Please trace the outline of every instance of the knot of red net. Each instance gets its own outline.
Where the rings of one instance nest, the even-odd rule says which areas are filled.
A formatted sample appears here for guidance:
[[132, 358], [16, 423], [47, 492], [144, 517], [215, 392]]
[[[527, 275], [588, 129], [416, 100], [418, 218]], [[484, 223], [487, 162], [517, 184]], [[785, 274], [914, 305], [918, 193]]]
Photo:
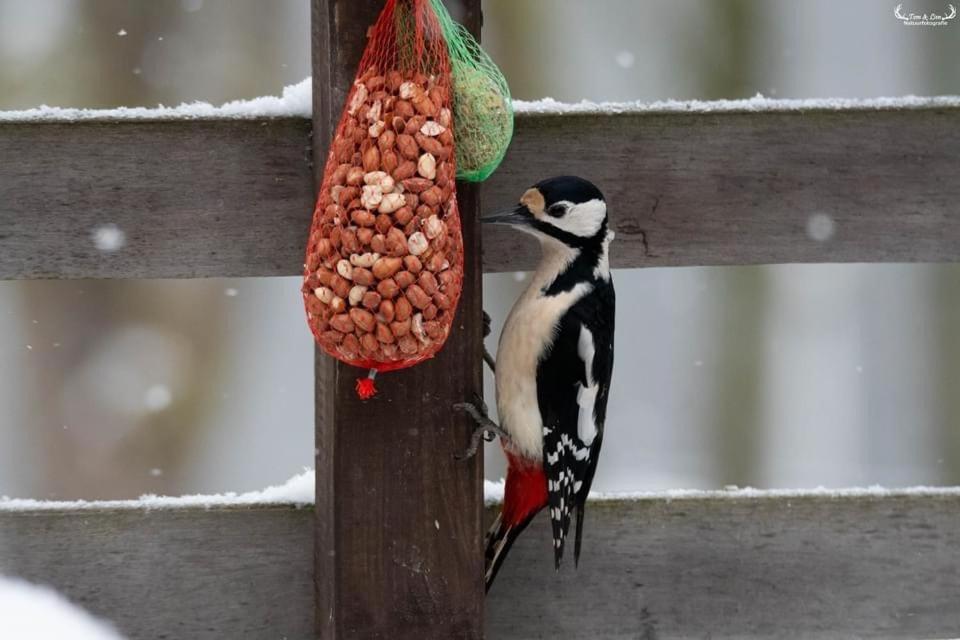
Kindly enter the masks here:
[[367, 377], [357, 379], [356, 385], [355, 387], [358, 397], [363, 400], [367, 400], [375, 396], [377, 392], [374, 381], [376, 376], [376, 370], [371, 369]]

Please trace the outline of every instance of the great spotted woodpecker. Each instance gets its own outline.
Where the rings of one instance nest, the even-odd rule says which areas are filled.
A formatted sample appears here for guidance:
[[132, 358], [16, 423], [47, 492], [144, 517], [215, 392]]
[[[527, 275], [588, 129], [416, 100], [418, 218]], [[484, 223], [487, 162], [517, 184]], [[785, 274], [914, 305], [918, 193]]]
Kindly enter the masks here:
[[487, 534], [485, 583], [488, 590], [514, 541], [541, 509], [548, 507], [552, 526], [555, 566], [559, 568], [573, 511], [577, 516], [574, 558], [579, 561], [585, 502], [594, 476], [602, 440], [613, 363], [615, 296], [609, 269], [608, 249], [614, 234], [609, 228], [605, 199], [595, 185], [579, 177], [563, 176], [542, 181], [526, 191], [512, 211], [482, 219], [486, 222], [512, 225], [539, 238], [543, 255], [528, 287], [510, 311], [499, 341], [495, 372], [499, 426], [486, 417], [486, 407], [469, 404], [456, 405], [472, 414], [479, 425], [473, 441], [473, 451], [483, 431], [498, 433], [509, 464], [502, 512]]

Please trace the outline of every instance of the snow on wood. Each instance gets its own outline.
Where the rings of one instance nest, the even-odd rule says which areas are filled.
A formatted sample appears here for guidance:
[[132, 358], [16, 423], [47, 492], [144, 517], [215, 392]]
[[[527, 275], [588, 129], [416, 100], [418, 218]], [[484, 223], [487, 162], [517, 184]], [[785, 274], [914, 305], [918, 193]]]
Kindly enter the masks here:
[[219, 106], [204, 102], [185, 103], [175, 107], [158, 106], [154, 108], [140, 107], [121, 107], [113, 109], [90, 109], [43, 106], [32, 109], [16, 111], [0, 111], [0, 122], [68, 122], [73, 121], [166, 120], [254, 119], [268, 117], [310, 117], [312, 110], [312, 92], [310, 78], [284, 88], [280, 96], [264, 96], [251, 99], [231, 101]]
[[[863, 99], [837, 98], [775, 99], [758, 94], [748, 99], [705, 101], [697, 100], [682, 101], [678, 100], [615, 102], [596, 102], [585, 100], [574, 103], [563, 103], [548, 97], [533, 101], [514, 100], [514, 108], [517, 114], [544, 115], [583, 114], [609, 115], [629, 113], [690, 112], [710, 113], [727, 112], [842, 110], [903, 109], [960, 107], [960, 96], [922, 97], [918, 96], [882, 97]], [[285, 87], [280, 96], [266, 96], [228, 102], [218, 107], [206, 102], [185, 103], [175, 107], [121, 107], [113, 109], [90, 109], [44, 106], [26, 110], [0, 111], [0, 122], [53, 122], [139, 120], [251, 119], [269, 117], [312, 117], [312, 83], [309, 77], [296, 84]]]
[[514, 100], [515, 113], [543, 115], [584, 114], [611, 115], [628, 113], [663, 112], [667, 113], [686, 112], [712, 113], [721, 112], [800, 111], [827, 110], [833, 111], [856, 110], [905, 109], [960, 107], [960, 96], [946, 96], [924, 97], [910, 95], [899, 97], [882, 97], [863, 99], [837, 98], [781, 99], [768, 98], [759, 93], [754, 97], [746, 99], [705, 101], [697, 100], [684, 101], [668, 100], [649, 102], [594, 102], [586, 100], [575, 103], [563, 103], [548, 97], [534, 101]]
[[[262, 490], [238, 494], [231, 492], [223, 494], [172, 496], [145, 495], [136, 500], [76, 501], [54, 501], [0, 497], [0, 511], [102, 510], [119, 509], [145, 509], [207, 508], [280, 505], [300, 507], [314, 504], [314, 473], [312, 469], [306, 469], [281, 485], [268, 487]], [[590, 499], [600, 501], [614, 501], [704, 499], [754, 499], [824, 497], [829, 498], [874, 498], [908, 496], [960, 496], [960, 487], [943, 487], [921, 486], [901, 488], [889, 488], [876, 486], [831, 489], [822, 487], [802, 489], [764, 489], [731, 487], [720, 490], [676, 489], [661, 491], [615, 492], [591, 492]], [[504, 480], [496, 481], [484, 480], [485, 503], [490, 504], [503, 502]]]
[[[951, 486], [947, 487], [921, 486], [898, 488], [889, 488], [876, 485], [865, 487], [829, 488], [822, 487], [790, 489], [760, 489], [749, 487], [730, 487], [722, 489], [673, 489], [660, 491], [606, 492], [591, 491], [589, 500], [604, 501], [672, 500], [693, 499], [782, 499], [815, 497], [830, 498], [873, 498], [915, 496], [960, 496], [960, 487]], [[485, 481], [484, 491], [486, 504], [502, 502], [504, 491], [504, 480], [497, 482]]]
[[50, 588], [34, 585], [18, 579], [0, 576], [0, 637], [25, 640], [121, 640], [121, 636], [110, 625], [95, 618]]
[[261, 490], [237, 494], [233, 492], [208, 495], [188, 495], [176, 497], [168, 496], [144, 495], [135, 500], [104, 500], [54, 501], [0, 497], [0, 512], [7, 511], [91, 510], [136, 509], [213, 508], [218, 507], [255, 506], [275, 505], [298, 506], [312, 505], [314, 501], [314, 473], [312, 469], [306, 469], [301, 473], [294, 476], [281, 485], [268, 487]]

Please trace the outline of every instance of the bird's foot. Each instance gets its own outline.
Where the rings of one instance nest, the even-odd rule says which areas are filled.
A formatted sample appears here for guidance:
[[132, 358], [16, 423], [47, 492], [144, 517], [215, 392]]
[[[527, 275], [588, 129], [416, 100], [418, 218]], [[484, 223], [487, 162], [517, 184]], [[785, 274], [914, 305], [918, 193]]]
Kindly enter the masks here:
[[457, 403], [453, 405], [453, 410], [466, 412], [475, 422], [476, 426], [471, 435], [469, 444], [466, 450], [459, 454], [455, 454], [455, 458], [459, 460], [467, 460], [476, 455], [481, 439], [490, 442], [496, 436], [509, 441], [510, 435], [489, 418], [486, 404], [481, 397], [475, 396], [473, 403]]

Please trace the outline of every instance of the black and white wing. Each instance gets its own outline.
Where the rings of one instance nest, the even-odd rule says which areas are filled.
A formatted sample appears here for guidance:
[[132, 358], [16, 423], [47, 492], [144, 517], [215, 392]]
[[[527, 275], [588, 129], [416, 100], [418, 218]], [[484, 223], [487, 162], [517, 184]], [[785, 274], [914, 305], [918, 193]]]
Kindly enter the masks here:
[[543, 427], [543, 446], [544, 466], [548, 483], [548, 504], [554, 539], [555, 563], [559, 568], [573, 510], [577, 512], [577, 529], [575, 547], [575, 562], [579, 559], [585, 502], [593, 480], [602, 441], [613, 362], [615, 296], [611, 280], [600, 280], [593, 291], [580, 300], [562, 316], [552, 348], [538, 365], [537, 376], [538, 401]]

